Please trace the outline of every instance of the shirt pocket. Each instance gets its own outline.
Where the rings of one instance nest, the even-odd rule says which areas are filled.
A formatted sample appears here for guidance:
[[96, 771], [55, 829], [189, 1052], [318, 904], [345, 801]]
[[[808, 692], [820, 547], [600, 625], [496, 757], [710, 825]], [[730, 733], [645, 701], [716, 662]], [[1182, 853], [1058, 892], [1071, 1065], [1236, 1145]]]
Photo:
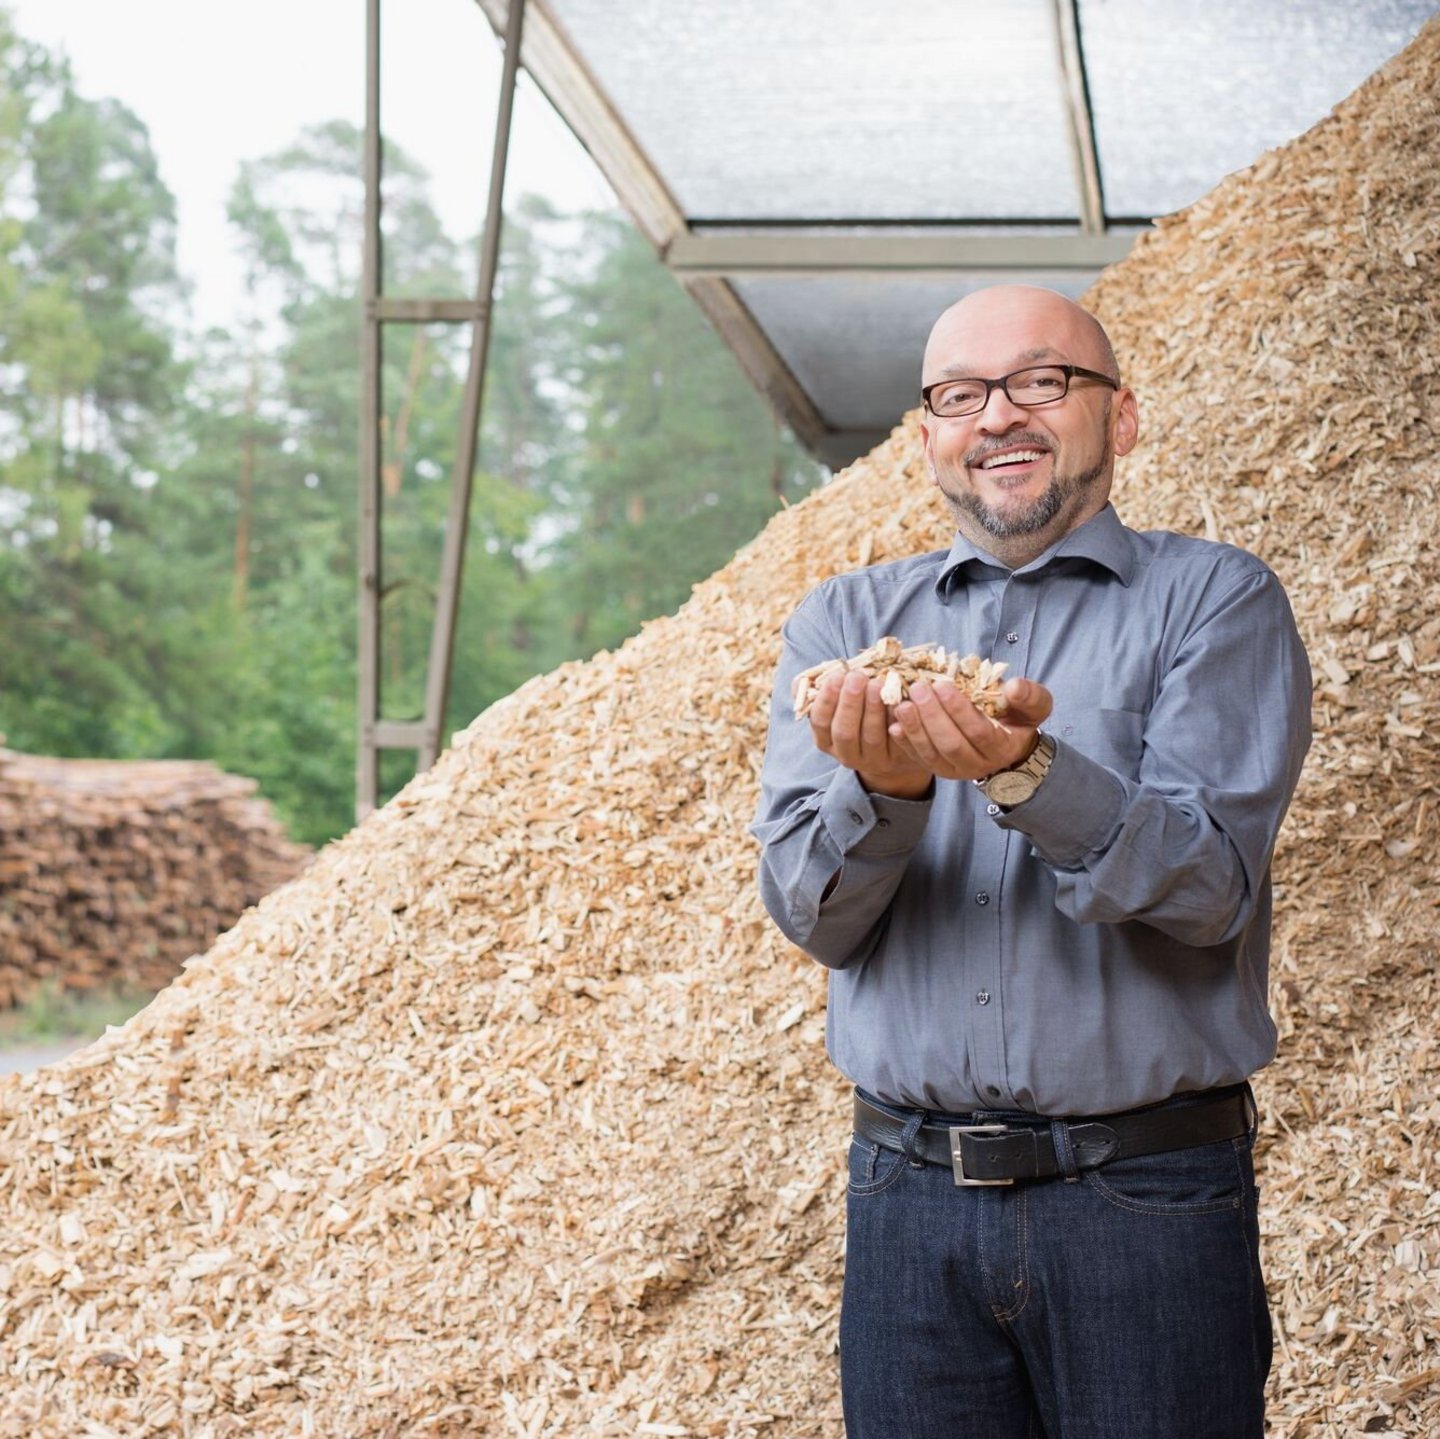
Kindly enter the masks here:
[[1141, 712], [1119, 709], [1098, 709], [1073, 717], [1060, 728], [1059, 737], [1083, 754], [1126, 778], [1138, 781], [1144, 749], [1145, 716]]

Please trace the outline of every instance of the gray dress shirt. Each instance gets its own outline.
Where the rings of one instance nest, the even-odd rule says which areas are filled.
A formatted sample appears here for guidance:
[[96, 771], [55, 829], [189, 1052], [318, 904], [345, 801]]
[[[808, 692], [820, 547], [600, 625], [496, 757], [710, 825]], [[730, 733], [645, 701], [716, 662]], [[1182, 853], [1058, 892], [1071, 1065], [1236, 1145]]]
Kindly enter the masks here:
[[[1102, 1114], [1245, 1079], [1274, 1056], [1275, 1032], [1267, 1004], [1271, 851], [1310, 740], [1310, 669], [1282, 586], [1264, 563], [1239, 549], [1161, 532], [1130, 531], [1109, 507], [1034, 561], [1013, 571], [959, 537], [951, 549], [839, 576], [813, 590], [785, 625], [754, 834], [762, 842], [761, 893], [770, 914], [789, 938], [830, 970], [827, 1039], [832, 1061], [853, 1081], [885, 1101], [955, 1112], [1003, 1108], [1053, 1115]], [[869, 795], [855, 775], [816, 749], [807, 722], [793, 718], [789, 684], [802, 668], [856, 653], [886, 634], [991, 658], [1051, 689], [1056, 708], [1043, 727], [1058, 742], [1054, 764], [1031, 800], [1001, 812], [971, 783], [940, 780], [926, 801]]]

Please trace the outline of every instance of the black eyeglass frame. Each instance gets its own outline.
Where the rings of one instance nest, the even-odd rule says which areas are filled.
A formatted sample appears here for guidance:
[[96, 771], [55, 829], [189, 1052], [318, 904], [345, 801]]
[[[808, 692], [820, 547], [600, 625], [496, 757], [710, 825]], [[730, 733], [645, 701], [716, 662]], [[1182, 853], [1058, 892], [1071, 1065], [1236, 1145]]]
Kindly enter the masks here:
[[[996, 379], [988, 379], [977, 376], [954, 376], [939, 380], [921, 389], [922, 400], [928, 412], [938, 418], [964, 418], [984, 411], [995, 388], [1001, 388], [1010, 402], [1022, 408], [1034, 408], [1058, 402], [1066, 397], [1073, 379], [1080, 378], [1098, 381], [1118, 391], [1121, 384], [1109, 376], [1084, 367], [1068, 364], [1039, 364], [1029, 365]], [[1016, 377], [1036, 370], [1052, 370], [1062, 372], [1066, 378], [1065, 389], [1060, 393], [1044, 400], [1027, 402], [1015, 399], [1010, 393], [1007, 382]], [[932, 407], [930, 397], [934, 390], [943, 386], [967, 381], [985, 385], [985, 394], [979, 406], [956, 415], [940, 415]]]

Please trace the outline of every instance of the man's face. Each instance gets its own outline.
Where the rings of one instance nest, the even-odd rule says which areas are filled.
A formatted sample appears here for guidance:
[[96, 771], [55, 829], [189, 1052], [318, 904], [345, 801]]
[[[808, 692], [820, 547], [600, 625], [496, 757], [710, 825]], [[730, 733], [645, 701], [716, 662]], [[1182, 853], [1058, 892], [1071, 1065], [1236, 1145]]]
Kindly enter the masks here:
[[[962, 534], [1014, 564], [1034, 556], [1098, 512], [1108, 499], [1116, 453], [1124, 453], [1134, 444], [1134, 402], [1132, 394], [1077, 377], [1063, 400], [1034, 408], [1017, 406], [997, 386], [981, 412], [953, 419], [924, 414], [925, 451], [932, 476], [950, 504]], [[923, 382], [962, 377], [996, 378], [1030, 365], [1072, 363], [1100, 371], [1107, 363], [1092, 329], [1071, 303], [1044, 291], [1007, 289], [979, 293], [941, 318], [927, 349]]]

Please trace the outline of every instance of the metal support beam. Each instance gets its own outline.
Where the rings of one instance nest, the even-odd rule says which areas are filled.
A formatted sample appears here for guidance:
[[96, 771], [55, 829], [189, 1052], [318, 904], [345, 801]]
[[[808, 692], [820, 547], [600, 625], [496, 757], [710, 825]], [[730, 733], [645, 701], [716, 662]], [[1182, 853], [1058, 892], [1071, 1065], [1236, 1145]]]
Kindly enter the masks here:
[[377, 721], [373, 728], [376, 750], [395, 749], [419, 750], [425, 741], [426, 727], [423, 721]]
[[458, 447], [452, 477], [450, 510], [447, 517], [437, 609], [429, 660], [425, 705], [426, 737], [419, 754], [419, 769], [428, 769], [438, 756], [452, 669], [455, 628], [469, 520], [469, 511], [491, 327], [489, 320], [497, 271], [503, 214], [503, 193], [516, 81], [518, 75], [526, 0], [509, 0], [503, 73], [495, 129], [490, 188], [476, 297], [477, 319], [474, 323]]
[[[565, 33], [541, 0], [529, 0], [521, 62], [526, 70], [595, 161], [642, 232], [658, 250], [686, 226], [679, 204], [596, 82]], [[497, 35], [504, 31], [508, 14], [508, 0], [475, 0]]]
[[816, 407], [732, 287], [720, 280], [695, 276], [680, 276], [685, 289], [733, 353], [752, 384], [783, 419], [805, 447], [818, 455], [829, 428]]
[[667, 265], [680, 279], [775, 276], [788, 278], [845, 274], [953, 276], [957, 270], [990, 272], [1096, 270], [1125, 257], [1137, 232], [1112, 231], [1101, 234], [998, 235], [963, 232], [816, 234], [799, 228], [790, 231], [738, 230], [676, 236], [664, 254]]
[[363, 151], [365, 202], [361, 289], [366, 318], [362, 327], [359, 456], [359, 485], [357, 689], [359, 720], [356, 759], [356, 798], [357, 820], [374, 809], [378, 795], [378, 748], [376, 726], [380, 708], [379, 659], [381, 478], [380, 421], [383, 409], [380, 325], [375, 315], [381, 288], [380, 186], [381, 170], [380, 103], [380, 0], [366, 0], [366, 115]]
[[1080, 205], [1081, 227], [1088, 235], [1099, 235], [1105, 233], [1106, 221], [1093, 115], [1084, 60], [1077, 0], [1054, 0], [1057, 51], [1068, 118], [1075, 175]]
[[[415, 750], [420, 771], [429, 767], [440, 753], [450, 680], [487, 362], [503, 214], [503, 190], [526, 0], [511, 0], [504, 25], [505, 56], [496, 122], [490, 187], [476, 294], [472, 299], [392, 298], [382, 295], [380, 72], [380, 0], [367, 0], [366, 127], [364, 142], [365, 226], [362, 272], [363, 327], [360, 456], [360, 554], [358, 674], [359, 723], [356, 796], [357, 819], [364, 818], [378, 804], [380, 751], [392, 749]], [[470, 323], [471, 341], [428, 662], [423, 717], [409, 720], [383, 719], [380, 676], [383, 527], [381, 474], [382, 382], [382, 334], [385, 323]]]
[[485, 323], [489, 317], [489, 304], [477, 299], [395, 298], [381, 297], [367, 303], [367, 319], [377, 319], [385, 322], [418, 323], [446, 322], [455, 323]]

